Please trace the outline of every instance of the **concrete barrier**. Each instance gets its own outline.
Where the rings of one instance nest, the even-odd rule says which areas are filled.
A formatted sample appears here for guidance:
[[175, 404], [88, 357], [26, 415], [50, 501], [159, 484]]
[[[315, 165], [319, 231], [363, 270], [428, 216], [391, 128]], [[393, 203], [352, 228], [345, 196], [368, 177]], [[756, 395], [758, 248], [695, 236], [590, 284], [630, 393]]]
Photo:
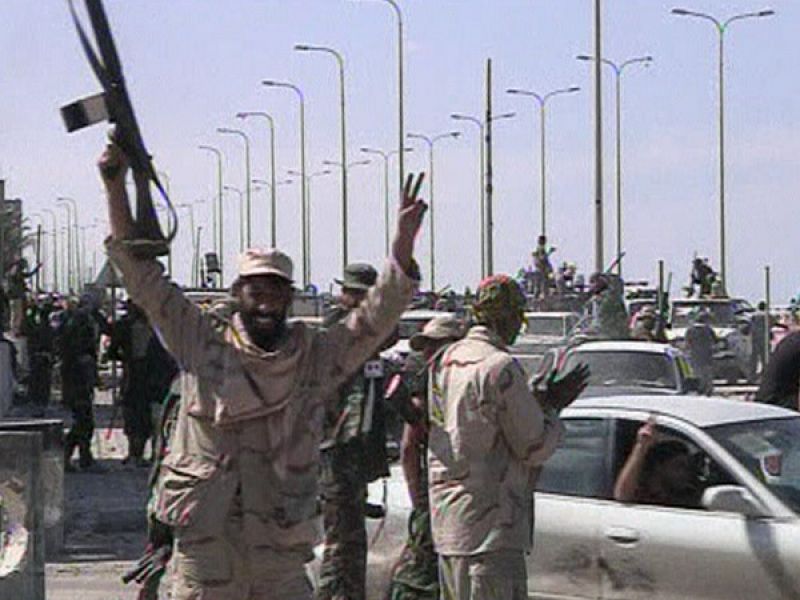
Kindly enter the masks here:
[[63, 548], [64, 532], [64, 421], [53, 419], [19, 419], [11, 420], [0, 420], [0, 436], [5, 432], [39, 432], [42, 436], [42, 455], [40, 475], [40, 489], [44, 490], [43, 507], [43, 523], [46, 558], [49, 560], [57, 556]]
[[42, 461], [42, 434], [31, 432], [1, 432], [0, 437], [0, 496], [1, 500], [0, 519], [3, 534], [0, 538], [0, 599], [45, 600], [45, 566], [43, 524], [43, 501], [44, 490], [40, 489]]
[[13, 396], [15, 384], [12, 368], [11, 351], [11, 346], [10, 342], [4, 341], [0, 341], [0, 418], [7, 413], [13, 401]]

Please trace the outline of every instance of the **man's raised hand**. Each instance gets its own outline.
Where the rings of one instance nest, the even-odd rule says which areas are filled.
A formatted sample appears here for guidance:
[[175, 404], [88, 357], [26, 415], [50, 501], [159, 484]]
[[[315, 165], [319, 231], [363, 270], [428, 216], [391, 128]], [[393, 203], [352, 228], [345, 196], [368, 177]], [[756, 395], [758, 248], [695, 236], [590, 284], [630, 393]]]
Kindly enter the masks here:
[[397, 228], [393, 246], [393, 255], [403, 270], [408, 273], [411, 267], [411, 260], [413, 253], [414, 242], [422, 224], [424, 214], [428, 207], [426, 203], [419, 198], [419, 193], [424, 177], [424, 173], [420, 173], [415, 177], [413, 173], [408, 175], [404, 186], [403, 193], [398, 215]]

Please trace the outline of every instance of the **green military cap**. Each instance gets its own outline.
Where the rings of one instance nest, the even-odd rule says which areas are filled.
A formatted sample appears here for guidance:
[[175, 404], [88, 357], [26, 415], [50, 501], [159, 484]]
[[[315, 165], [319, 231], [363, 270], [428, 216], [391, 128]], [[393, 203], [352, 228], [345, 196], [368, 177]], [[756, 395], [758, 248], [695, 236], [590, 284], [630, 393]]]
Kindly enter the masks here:
[[377, 279], [377, 272], [371, 265], [364, 263], [351, 263], [345, 267], [344, 274], [342, 279], [335, 279], [336, 283], [347, 289], [362, 290], [367, 290], [374, 285]]

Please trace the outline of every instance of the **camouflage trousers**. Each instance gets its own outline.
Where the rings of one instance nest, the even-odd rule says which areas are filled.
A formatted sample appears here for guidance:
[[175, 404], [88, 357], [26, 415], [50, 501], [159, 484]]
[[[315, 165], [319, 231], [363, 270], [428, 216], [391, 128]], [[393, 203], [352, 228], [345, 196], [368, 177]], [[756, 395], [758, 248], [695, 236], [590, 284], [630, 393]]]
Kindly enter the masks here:
[[527, 574], [523, 550], [505, 550], [472, 556], [439, 556], [441, 592], [441, 600], [527, 600]]
[[268, 545], [269, 540], [264, 540], [264, 546], [252, 546], [244, 542], [241, 515], [231, 514], [225, 520], [224, 531], [217, 535], [194, 535], [189, 531], [177, 534], [173, 554], [173, 583], [171, 600], [311, 600], [313, 592], [303, 564], [309, 558], [305, 552], [276, 548]]
[[437, 557], [433, 545], [430, 520], [430, 512], [428, 507], [414, 509], [409, 517], [409, 533], [407, 542], [399, 559], [392, 570], [392, 576], [387, 596], [388, 600], [439, 600], [439, 587]]
[[324, 549], [319, 578], [318, 600], [365, 600], [367, 549], [367, 542], [365, 518], [366, 486], [360, 468], [360, 459], [353, 446], [342, 445], [322, 452], [322, 467], [320, 480], [324, 534]]

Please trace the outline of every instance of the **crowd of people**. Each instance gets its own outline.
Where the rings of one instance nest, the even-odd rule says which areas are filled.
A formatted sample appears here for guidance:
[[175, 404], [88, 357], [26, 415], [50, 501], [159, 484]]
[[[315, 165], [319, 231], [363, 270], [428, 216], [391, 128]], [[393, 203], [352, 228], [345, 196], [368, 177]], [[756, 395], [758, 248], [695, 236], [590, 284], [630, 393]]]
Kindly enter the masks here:
[[[531, 383], [509, 352], [525, 322], [527, 280], [534, 298], [548, 297], [554, 280], [562, 282], [558, 290], [576, 289], [575, 268], [565, 263], [554, 277], [546, 238], [540, 237], [534, 254], [534, 276], [522, 282], [503, 274], [487, 277], [470, 296], [469, 310], [436, 317], [410, 339], [410, 353], [395, 363], [380, 354], [395, 343], [397, 323], [419, 288], [421, 277], [412, 249], [426, 209], [409, 178], [399, 210], [391, 256], [381, 274], [370, 264], [354, 263], [344, 268], [336, 303], [319, 327], [288, 318], [295, 291], [291, 258], [275, 248], [244, 251], [225, 307], [201, 308], [168, 281], [158, 260], [133, 251], [135, 230], [125, 183], [128, 159], [111, 143], [98, 162], [108, 197], [111, 231], [107, 252], [122, 274], [128, 296], [121, 319], [110, 319], [90, 294], [77, 299], [27, 295], [14, 332], [27, 338], [28, 366], [28, 402], [42, 415], [51, 403], [52, 372], [57, 364], [63, 403], [73, 413], [64, 454], [66, 469], [98, 470], [91, 449], [94, 397], [100, 361], [113, 360], [123, 364], [119, 401], [129, 448], [125, 463], [142, 466], [155, 462], [148, 506], [148, 547], [128, 578], [142, 584], [142, 598], [154, 598], [169, 561], [174, 562], [173, 598], [260, 598], [361, 600], [367, 597], [367, 519], [385, 517], [385, 507], [367, 502], [367, 484], [389, 475], [393, 438], [411, 502], [407, 540], [394, 566], [385, 596], [393, 600], [527, 599], [525, 553], [533, 547], [534, 487], [542, 465], [552, 455], [564, 431], [558, 416], [584, 390], [590, 373], [582, 365], [565, 374], [556, 370]], [[617, 501], [685, 505], [697, 503], [687, 450], [679, 441], [659, 439], [654, 421], [641, 426], [613, 490]], [[628, 322], [622, 280], [609, 273], [595, 274], [584, 288], [592, 304], [590, 327], [601, 337], [666, 342], [663, 317], [649, 305]], [[710, 390], [715, 336], [706, 311], [694, 313], [686, 337], [687, 355], [706, 392]], [[318, 516], [324, 529], [318, 587], [313, 593], [304, 567], [313, 555]], [[771, 368], [797, 369], [800, 343], [791, 335]], [[797, 397], [797, 376], [792, 389], [774, 392]], [[438, 301], [457, 302], [457, 296], [444, 294]], [[699, 274], [701, 290], [710, 277]]]

